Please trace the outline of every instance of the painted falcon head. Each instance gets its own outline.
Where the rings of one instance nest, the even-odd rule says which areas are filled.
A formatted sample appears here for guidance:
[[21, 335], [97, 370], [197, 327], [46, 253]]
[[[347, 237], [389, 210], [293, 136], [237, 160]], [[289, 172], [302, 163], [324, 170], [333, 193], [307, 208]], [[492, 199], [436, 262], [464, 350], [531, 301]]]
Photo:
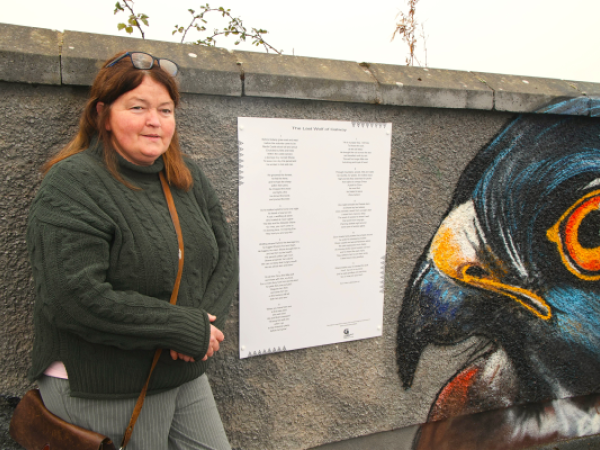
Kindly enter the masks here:
[[405, 293], [399, 318], [397, 356], [399, 372], [405, 387], [410, 387], [421, 355], [428, 344], [449, 345], [477, 336], [487, 339], [486, 351], [479, 351], [441, 391], [431, 412], [442, 411], [460, 384], [462, 399], [440, 416], [484, 409], [492, 387], [504, 382], [506, 398], [494, 405], [538, 401], [597, 392], [600, 385], [600, 120], [582, 115], [594, 116], [594, 100], [581, 98], [564, 101], [546, 108], [544, 113], [521, 115], [508, 124], [469, 164], [459, 180], [448, 212], [417, 264]]

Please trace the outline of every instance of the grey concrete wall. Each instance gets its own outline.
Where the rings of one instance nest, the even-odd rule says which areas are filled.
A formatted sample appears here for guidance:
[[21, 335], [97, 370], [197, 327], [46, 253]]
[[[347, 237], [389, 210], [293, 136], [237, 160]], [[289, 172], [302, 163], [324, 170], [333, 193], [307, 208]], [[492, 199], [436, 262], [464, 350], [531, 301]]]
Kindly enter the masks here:
[[[24, 236], [28, 207], [40, 182], [39, 170], [44, 161], [73, 137], [87, 90], [100, 63], [121, 49], [135, 49], [170, 58], [180, 64], [183, 105], [176, 115], [183, 149], [201, 164], [217, 189], [238, 241], [238, 174], [237, 117], [244, 116], [393, 123], [383, 337], [239, 360], [237, 355], [239, 320], [237, 299], [225, 328], [226, 340], [208, 372], [232, 447], [246, 450], [301, 449], [425, 422], [431, 403], [444, 383], [461, 365], [467, 343], [451, 348], [428, 348], [411, 389], [402, 390], [395, 362], [396, 322], [406, 284], [416, 260], [436, 229], [447, 208], [456, 182], [465, 166], [516, 112], [532, 111], [558, 98], [583, 96], [600, 92], [596, 84], [463, 72], [458, 72], [239, 52], [125, 38], [0, 25], [0, 160], [0, 242], [0, 412], [30, 387], [26, 377], [32, 340], [32, 312], [33, 294]], [[6, 415], [0, 415], [0, 447], [12, 448], [2, 433]]]

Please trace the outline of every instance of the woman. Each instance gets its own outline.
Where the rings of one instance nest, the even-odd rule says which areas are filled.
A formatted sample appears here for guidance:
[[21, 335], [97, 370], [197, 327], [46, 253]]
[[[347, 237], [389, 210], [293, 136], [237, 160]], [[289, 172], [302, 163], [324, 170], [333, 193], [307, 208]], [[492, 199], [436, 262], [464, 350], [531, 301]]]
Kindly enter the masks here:
[[[34, 314], [35, 336], [30, 377], [38, 382], [44, 403], [50, 411], [69, 422], [106, 435], [116, 443], [120, 442], [148, 373], [155, 349], [165, 349], [152, 375], [148, 393], [128, 449], [230, 449], [204, 370], [223, 340], [222, 327], [238, 282], [237, 256], [227, 224], [215, 192], [198, 166], [180, 154], [174, 112], [179, 102], [176, 63], [139, 52], [126, 52], [109, 59], [99, 71], [82, 115], [78, 135], [44, 167], [45, 177], [30, 210], [27, 238], [36, 291]], [[162, 170], [169, 182], [181, 225], [185, 251], [185, 262], [176, 306], [169, 303], [178, 268], [178, 242], [158, 176]]]

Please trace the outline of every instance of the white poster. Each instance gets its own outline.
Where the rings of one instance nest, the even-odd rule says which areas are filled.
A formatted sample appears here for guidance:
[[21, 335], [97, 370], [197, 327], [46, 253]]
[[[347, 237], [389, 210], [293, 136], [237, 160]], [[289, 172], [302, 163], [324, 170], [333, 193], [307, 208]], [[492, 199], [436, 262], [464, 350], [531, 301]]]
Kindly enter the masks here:
[[240, 171], [239, 201], [240, 247], [240, 358], [379, 336], [382, 334], [384, 282], [391, 131], [392, 123], [375, 123], [240, 117], [238, 121]]

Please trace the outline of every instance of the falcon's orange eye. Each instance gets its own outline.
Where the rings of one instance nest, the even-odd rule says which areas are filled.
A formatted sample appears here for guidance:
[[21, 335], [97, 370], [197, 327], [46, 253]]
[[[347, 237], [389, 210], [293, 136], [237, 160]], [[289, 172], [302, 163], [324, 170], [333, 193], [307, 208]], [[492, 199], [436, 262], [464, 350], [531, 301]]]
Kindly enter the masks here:
[[556, 224], [547, 231], [547, 238], [556, 244], [564, 264], [570, 272], [582, 279], [589, 280], [600, 280], [600, 191], [595, 191], [588, 194], [579, 200], [566, 211]]

